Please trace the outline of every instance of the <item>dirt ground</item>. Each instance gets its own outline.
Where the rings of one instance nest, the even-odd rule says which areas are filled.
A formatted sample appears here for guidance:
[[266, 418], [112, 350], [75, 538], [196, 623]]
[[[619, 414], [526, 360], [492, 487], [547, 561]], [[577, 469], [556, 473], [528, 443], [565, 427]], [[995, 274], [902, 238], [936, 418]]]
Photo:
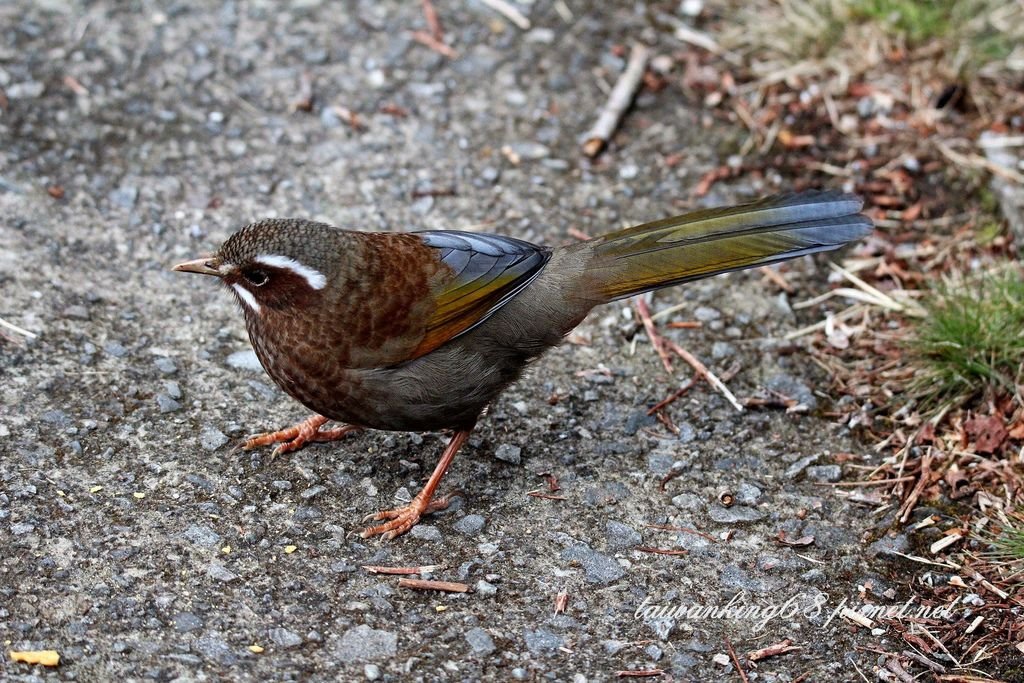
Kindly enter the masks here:
[[[0, 659], [0, 677], [9, 680], [477, 680], [605, 680], [624, 670], [660, 669], [676, 680], [740, 679], [730, 657], [789, 639], [801, 649], [758, 662], [750, 681], [855, 680], [853, 662], [873, 678], [874, 652], [892, 638], [832, 614], [843, 604], [899, 604], [898, 557], [915, 539], [884, 534], [890, 520], [837, 494], [841, 464], [870, 462], [871, 451], [829, 422], [821, 374], [783, 335], [824, 316], [822, 306], [794, 313], [790, 305], [826, 288], [826, 259], [796, 263], [786, 274], [798, 291], [788, 296], [758, 273], [739, 274], [660, 292], [652, 310], [684, 305], [666, 320], [701, 320], [701, 329], [663, 329], [720, 373], [739, 368], [728, 384], [741, 397], [771, 387], [808, 405], [806, 414], [772, 409], [739, 412], [703, 383], [666, 410], [679, 435], [646, 414], [692, 374], [683, 363], [667, 376], [625, 302], [602, 308], [496, 404], [442, 486], [462, 491], [452, 507], [391, 543], [358, 538], [362, 515], [414, 494], [443, 448], [443, 434], [367, 433], [277, 459], [232, 448], [244, 434], [288, 425], [307, 413], [273, 386], [251, 354], [239, 310], [211, 281], [169, 272], [170, 264], [209, 251], [240, 225], [265, 216], [303, 216], [355, 228], [395, 231], [436, 228], [487, 230], [552, 244], [681, 211], [785, 189], [785, 184], [720, 183], [696, 203], [689, 192], [699, 177], [726, 159], [736, 132], [704, 125], [699, 102], [674, 89], [642, 93], [610, 152], [592, 164], [578, 148], [623, 63], [612, 47], [640, 39], [669, 54], [679, 43], [633, 3], [527, 3], [533, 27], [522, 31], [479, 2], [437, 2], [444, 30], [458, 56], [448, 59], [411, 39], [409, 30], [426, 30], [419, 2], [269, 2], [47, 2], [0, 6], [0, 140], [0, 318], [38, 335], [21, 346], [0, 340], [0, 639], [5, 650], [57, 649], [62, 663], [52, 670]], [[467, 583], [469, 594], [419, 592], [397, 587], [397, 577], [369, 574], [363, 565], [439, 566], [430, 577]], [[784, 605], [775, 618], [658, 615], [651, 607]], [[547, 489], [546, 473], [558, 478], [557, 499], [526, 495]], [[310, 86], [311, 112], [296, 108]], [[558, 593], [569, 596], [564, 613], [554, 609]]]

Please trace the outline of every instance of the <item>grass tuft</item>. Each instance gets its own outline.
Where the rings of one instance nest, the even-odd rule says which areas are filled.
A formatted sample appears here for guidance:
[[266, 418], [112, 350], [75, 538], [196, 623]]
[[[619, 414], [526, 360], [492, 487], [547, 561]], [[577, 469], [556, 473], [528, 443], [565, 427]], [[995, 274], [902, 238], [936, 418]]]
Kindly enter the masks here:
[[974, 281], [948, 282], [940, 286], [923, 305], [929, 314], [917, 323], [917, 329], [908, 344], [922, 372], [912, 388], [926, 406], [960, 405], [991, 389], [1000, 389], [1013, 395], [1024, 381], [1024, 277], [1015, 267], [1002, 273]]
[[1024, 563], [1024, 513], [1010, 513], [1007, 522], [998, 534], [985, 533], [978, 538], [990, 547], [982, 554], [986, 559], [1013, 564]]
[[934, 0], [923, 2], [919, 0], [854, 0], [851, 4], [852, 15], [858, 19], [874, 21], [885, 24], [905, 35], [912, 44], [919, 44], [931, 39], [942, 37], [950, 33], [953, 23], [957, 0]]

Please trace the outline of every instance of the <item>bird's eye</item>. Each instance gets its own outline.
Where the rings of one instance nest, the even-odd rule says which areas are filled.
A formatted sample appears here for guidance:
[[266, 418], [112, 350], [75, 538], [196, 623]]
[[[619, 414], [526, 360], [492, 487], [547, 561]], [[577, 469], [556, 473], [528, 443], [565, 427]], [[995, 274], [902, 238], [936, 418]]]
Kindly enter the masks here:
[[247, 269], [242, 271], [243, 277], [251, 284], [257, 287], [261, 287], [267, 283], [269, 279], [269, 276], [267, 272], [261, 269]]

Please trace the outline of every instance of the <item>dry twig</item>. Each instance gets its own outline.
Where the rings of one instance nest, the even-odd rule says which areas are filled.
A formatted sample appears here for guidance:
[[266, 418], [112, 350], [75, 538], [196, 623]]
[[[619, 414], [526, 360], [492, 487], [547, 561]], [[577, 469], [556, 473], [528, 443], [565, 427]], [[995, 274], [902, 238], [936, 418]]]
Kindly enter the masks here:
[[682, 358], [694, 368], [698, 373], [724, 396], [738, 412], [744, 412], [745, 409], [735, 396], [716, 375], [709, 370], [700, 360], [671, 340], [664, 340], [665, 344], [675, 353]]
[[640, 318], [651, 343], [662, 362], [667, 373], [672, 373], [673, 369], [669, 355], [665, 348], [667, 342], [656, 330], [646, 301], [641, 297], [636, 297], [633, 301], [636, 310]]
[[418, 579], [402, 578], [398, 582], [399, 587], [421, 590], [429, 590], [445, 592], [455, 592], [464, 593], [469, 592], [470, 588], [467, 584], [455, 582], [442, 581]]
[[517, 9], [504, 0], [481, 0], [482, 4], [486, 5], [492, 9], [505, 17], [511, 22], [524, 31], [531, 29], [531, 21]]
[[600, 112], [597, 122], [584, 138], [583, 147], [584, 154], [590, 157], [595, 157], [602, 151], [613, 135], [622, 117], [632, 102], [641, 84], [649, 55], [649, 49], [641, 44], [636, 44], [632, 49], [627, 66], [613, 88], [605, 105]]
[[792, 645], [792, 641], [787, 638], [782, 641], [763, 648], [747, 652], [745, 656], [749, 661], [754, 662], [767, 658], [784, 654], [794, 651], [802, 650], [801, 646]]
[[386, 566], [364, 565], [363, 569], [373, 574], [406, 575], [432, 573], [442, 568], [442, 565], [429, 565], [414, 567], [392, 567]]
[[749, 683], [749, 681], [745, 671], [741, 665], [731, 643], [726, 636], [725, 641], [730, 655], [741, 678], [744, 683]]

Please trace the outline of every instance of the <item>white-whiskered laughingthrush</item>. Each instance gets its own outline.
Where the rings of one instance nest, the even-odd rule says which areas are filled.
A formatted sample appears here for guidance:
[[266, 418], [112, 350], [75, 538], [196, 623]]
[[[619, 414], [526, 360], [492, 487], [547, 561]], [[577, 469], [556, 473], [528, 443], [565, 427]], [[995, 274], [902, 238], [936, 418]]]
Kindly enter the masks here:
[[[215, 276], [231, 289], [241, 305], [252, 346], [266, 371], [282, 389], [317, 414], [291, 428], [249, 438], [246, 448], [278, 443], [275, 453], [295, 450], [307, 442], [334, 440], [357, 428], [410, 431], [452, 429], [454, 434], [425, 486], [407, 506], [371, 515], [384, 522], [363, 531], [364, 537], [380, 533], [389, 539], [410, 529], [425, 513], [445, 507], [447, 499], [433, 500], [441, 479], [487, 406], [537, 357], [560, 342], [597, 304], [737, 269], [755, 267], [835, 248], [867, 235], [872, 226], [857, 197], [833, 192], [807, 192], [774, 197], [735, 207], [699, 211], [614, 232], [569, 246], [549, 248], [503, 236], [451, 231], [428, 231], [402, 234], [351, 231], [300, 219], [270, 219], [250, 224], [233, 234], [213, 256], [182, 263], [173, 269]], [[321, 429], [329, 419], [344, 423], [340, 428]]]

